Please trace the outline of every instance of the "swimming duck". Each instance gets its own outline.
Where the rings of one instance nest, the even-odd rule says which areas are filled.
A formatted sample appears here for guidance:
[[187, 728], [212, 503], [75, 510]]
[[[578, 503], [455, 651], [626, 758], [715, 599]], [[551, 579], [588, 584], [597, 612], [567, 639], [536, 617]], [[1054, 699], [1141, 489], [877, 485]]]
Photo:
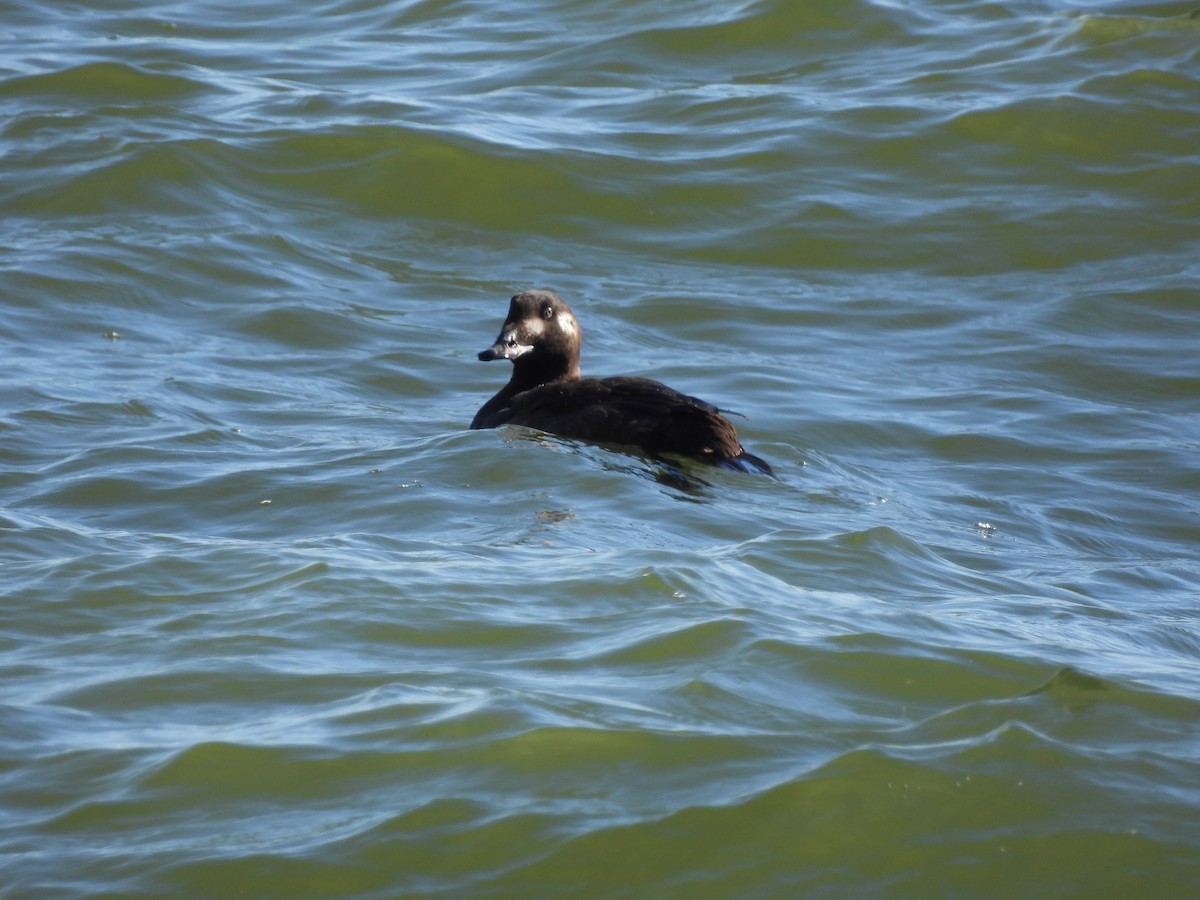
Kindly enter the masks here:
[[770, 464], [744, 450], [734, 427], [716, 406], [650, 379], [627, 376], [585, 379], [580, 372], [581, 329], [569, 306], [551, 290], [530, 290], [513, 295], [506, 320], [494, 345], [478, 354], [480, 361], [511, 360], [514, 368], [509, 382], [476, 413], [470, 428], [483, 429], [509, 424], [525, 426], [567, 438], [637, 447], [651, 456], [676, 455], [735, 470], [773, 475]]

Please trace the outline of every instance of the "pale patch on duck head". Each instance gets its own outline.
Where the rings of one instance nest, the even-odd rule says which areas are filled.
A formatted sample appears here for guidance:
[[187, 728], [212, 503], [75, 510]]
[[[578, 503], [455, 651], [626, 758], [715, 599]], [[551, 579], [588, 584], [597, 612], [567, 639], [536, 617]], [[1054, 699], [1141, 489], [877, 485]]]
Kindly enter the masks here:
[[581, 344], [581, 331], [569, 307], [554, 292], [542, 290], [520, 292], [511, 298], [509, 311], [499, 336], [493, 346], [481, 352], [477, 358], [484, 361], [499, 359], [516, 360], [535, 351], [541, 351], [549, 359], [567, 359], [567, 369], [577, 369], [578, 349]]

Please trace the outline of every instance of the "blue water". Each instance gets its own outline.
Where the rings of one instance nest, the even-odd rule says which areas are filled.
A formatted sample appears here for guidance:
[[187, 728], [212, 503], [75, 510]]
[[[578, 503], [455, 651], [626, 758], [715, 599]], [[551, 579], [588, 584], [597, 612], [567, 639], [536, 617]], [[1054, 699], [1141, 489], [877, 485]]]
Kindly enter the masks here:
[[[1186, 4], [1020, 2], [642, 2], [362, 2], [0, 4], [0, 585], [0, 896], [1184, 897], [1200, 888], [1200, 96], [1200, 20]], [[585, 374], [645, 374], [731, 410], [746, 449], [772, 462], [779, 479], [685, 466], [517, 429], [469, 431], [474, 411], [508, 379], [507, 363], [480, 364], [517, 289], [556, 289], [582, 322]]]

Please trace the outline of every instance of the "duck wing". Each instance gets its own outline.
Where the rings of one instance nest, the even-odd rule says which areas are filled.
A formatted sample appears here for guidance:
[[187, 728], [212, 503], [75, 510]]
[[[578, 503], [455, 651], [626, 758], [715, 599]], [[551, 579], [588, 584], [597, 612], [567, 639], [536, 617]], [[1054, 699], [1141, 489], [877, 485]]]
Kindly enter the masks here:
[[710, 403], [682, 393], [654, 380], [634, 377], [613, 377], [601, 379], [584, 378], [541, 385], [515, 395], [505, 407], [494, 411], [485, 427], [506, 424], [522, 425], [566, 437], [596, 442], [635, 445], [652, 454], [671, 453], [711, 462], [742, 456], [743, 450], [733, 425]]

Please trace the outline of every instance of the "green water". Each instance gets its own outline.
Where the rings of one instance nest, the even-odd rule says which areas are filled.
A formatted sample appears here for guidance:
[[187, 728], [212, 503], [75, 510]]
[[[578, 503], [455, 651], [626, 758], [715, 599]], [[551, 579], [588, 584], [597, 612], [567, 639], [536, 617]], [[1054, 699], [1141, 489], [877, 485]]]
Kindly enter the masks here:
[[[0, 3], [0, 810], [0, 895], [7, 897], [1190, 897], [1200, 886], [1200, 102], [1200, 23], [1187, 4], [784, 2], [422, 2], [25, 4]], [[473, 432], [466, 425], [509, 373], [475, 358], [494, 339], [514, 290], [552, 287], [571, 303], [585, 332], [584, 373], [648, 375], [731, 410], [746, 448], [772, 462], [779, 480], [688, 467], [515, 429]]]

